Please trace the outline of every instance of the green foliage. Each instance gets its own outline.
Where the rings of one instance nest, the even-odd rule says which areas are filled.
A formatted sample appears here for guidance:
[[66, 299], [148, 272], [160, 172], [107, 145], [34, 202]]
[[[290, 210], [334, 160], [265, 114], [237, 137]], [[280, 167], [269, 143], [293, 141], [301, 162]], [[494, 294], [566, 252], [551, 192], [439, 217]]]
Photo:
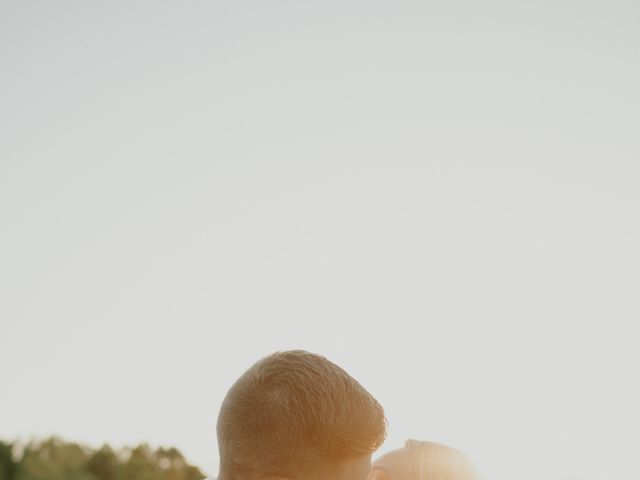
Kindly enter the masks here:
[[205, 477], [196, 467], [189, 465], [180, 452], [174, 448], [159, 448], [154, 450], [145, 444], [132, 448], [127, 448], [115, 451], [107, 445], [95, 450], [75, 443], [65, 442], [57, 438], [53, 437], [42, 441], [33, 442], [19, 449], [15, 444], [0, 442], [0, 480], [201, 480]]
[[104, 446], [92, 454], [87, 463], [87, 470], [93, 474], [98, 480], [115, 480], [115, 475], [119, 465], [119, 460], [116, 454], [108, 445], [104, 445]]
[[5, 443], [0, 440], [0, 480], [14, 480], [15, 472], [17, 464], [13, 457], [13, 445], [9, 443]]

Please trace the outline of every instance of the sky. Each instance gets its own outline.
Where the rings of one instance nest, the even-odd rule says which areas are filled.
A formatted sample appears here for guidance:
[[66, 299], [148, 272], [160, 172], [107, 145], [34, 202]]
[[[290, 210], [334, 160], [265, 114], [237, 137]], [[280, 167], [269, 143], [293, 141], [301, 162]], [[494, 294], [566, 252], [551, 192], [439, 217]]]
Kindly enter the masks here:
[[389, 422], [389, 437], [380, 452], [400, 447], [407, 438], [444, 442], [468, 453], [492, 480], [604, 480], [639, 477], [636, 434], [640, 428], [636, 323], [639, 319], [640, 169], [640, 3], [632, 1], [585, 2], [357, 1], [18, 2], [0, 0], [0, 362], [2, 369], [0, 439], [39, 438], [53, 434], [92, 445], [174, 445], [209, 475], [217, 474], [216, 415], [231, 383], [256, 360], [276, 350], [300, 348], [323, 354], [357, 378], [384, 406]]

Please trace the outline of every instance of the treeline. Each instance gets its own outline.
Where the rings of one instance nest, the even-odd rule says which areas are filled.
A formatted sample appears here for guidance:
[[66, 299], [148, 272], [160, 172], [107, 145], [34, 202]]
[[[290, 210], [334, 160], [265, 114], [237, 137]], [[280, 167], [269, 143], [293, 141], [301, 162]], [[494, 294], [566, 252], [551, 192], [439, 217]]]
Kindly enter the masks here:
[[202, 480], [204, 476], [197, 467], [189, 465], [181, 453], [176, 448], [162, 448], [152, 449], [146, 443], [133, 448], [112, 449], [107, 444], [97, 450], [75, 443], [66, 442], [54, 437], [45, 440], [23, 444], [18, 442], [12, 443], [0, 441], [0, 480]]

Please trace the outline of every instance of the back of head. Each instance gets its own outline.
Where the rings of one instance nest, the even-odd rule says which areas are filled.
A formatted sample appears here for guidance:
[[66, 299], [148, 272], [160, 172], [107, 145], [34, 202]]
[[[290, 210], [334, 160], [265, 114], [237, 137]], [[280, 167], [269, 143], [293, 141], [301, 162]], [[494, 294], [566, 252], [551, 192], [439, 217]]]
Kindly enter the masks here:
[[342, 369], [322, 356], [297, 350], [276, 353], [259, 361], [250, 368], [234, 383], [224, 400], [218, 418], [217, 431], [220, 456], [219, 480], [244, 480], [270, 476], [293, 478], [308, 471], [354, 458], [369, 456], [382, 444], [386, 431], [386, 423], [382, 407], [362, 386]]
[[409, 469], [409, 478], [406, 480], [480, 480], [480, 476], [472, 462], [465, 454], [460, 451], [448, 446], [433, 442], [410, 440], [405, 443], [405, 449], [408, 455]]

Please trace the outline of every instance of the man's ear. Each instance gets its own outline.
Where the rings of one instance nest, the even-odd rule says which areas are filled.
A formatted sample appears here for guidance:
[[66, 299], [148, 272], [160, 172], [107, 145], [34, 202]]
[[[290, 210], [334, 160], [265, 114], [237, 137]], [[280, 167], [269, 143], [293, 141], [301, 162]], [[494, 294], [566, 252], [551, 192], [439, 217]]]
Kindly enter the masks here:
[[383, 468], [373, 465], [367, 479], [368, 480], [392, 480], [391, 476], [387, 470]]

